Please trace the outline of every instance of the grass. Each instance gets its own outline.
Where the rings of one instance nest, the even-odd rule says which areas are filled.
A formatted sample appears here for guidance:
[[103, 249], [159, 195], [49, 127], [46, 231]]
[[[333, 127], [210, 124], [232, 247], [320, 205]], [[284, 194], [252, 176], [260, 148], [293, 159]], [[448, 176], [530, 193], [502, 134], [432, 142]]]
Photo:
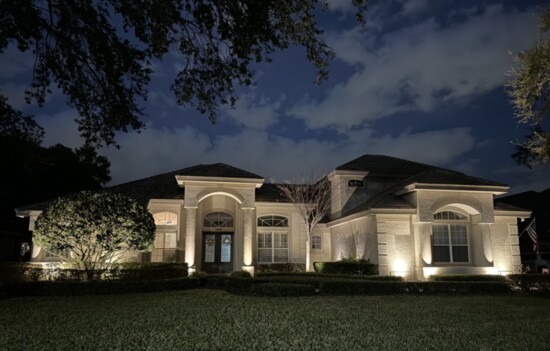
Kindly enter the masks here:
[[547, 325], [550, 321], [550, 299], [521, 296], [409, 296], [403, 295], [381, 296], [317, 296], [293, 298], [274, 298], [238, 296], [215, 290], [192, 290], [164, 293], [70, 297], [32, 297], [0, 300], [0, 350], [358, 350], [397, 349], [420, 350], [438, 349], [453, 350], [514, 350], [547, 349], [550, 335]]

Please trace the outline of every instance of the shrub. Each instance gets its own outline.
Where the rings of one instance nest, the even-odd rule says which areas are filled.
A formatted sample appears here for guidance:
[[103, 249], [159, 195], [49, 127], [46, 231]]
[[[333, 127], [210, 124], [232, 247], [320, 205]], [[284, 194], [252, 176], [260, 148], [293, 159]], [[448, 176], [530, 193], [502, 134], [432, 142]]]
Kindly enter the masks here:
[[334, 274], [323, 273], [307, 272], [266, 272], [264, 273], [258, 273], [255, 277], [262, 279], [268, 279], [271, 277], [304, 277], [307, 279], [312, 277], [317, 278], [324, 278], [347, 279], [373, 280], [392, 281], [404, 281], [403, 277], [397, 276], [390, 276], [368, 275], [356, 275]]
[[305, 264], [299, 263], [272, 263], [270, 264], [260, 264], [255, 266], [255, 273], [270, 272], [305, 272]]
[[513, 288], [517, 290], [528, 292], [550, 292], [550, 274], [513, 274], [507, 276], [510, 281]]
[[250, 292], [253, 284], [253, 279], [249, 277], [233, 277], [225, 275], [220, 275], [212, 274], [200, 279], [202, 280], [202, 286], [207, 287], [205, 288], [220, 289], [234, 293], [242, 293], [244, 294]]
[[128, 280], [92, 281], [83, 282], [73, 281], [57, 281], [59, 282], [45, 281], [10, 283], [5, 284], [5, 291], [8, 296], [52, 296], [97, 295], [127, 293], [158, 292], [158, 291], [179, 290], [197, 288], [199, 285], [198, 279], [190, 278], [179, 278], [175, 279], [151, 280], [134, 281]]
[[231, 277], [249, 278], [251, 278], [252, 277], [250, 273], [251, 272], [245, 271], [235, 271], [230, 274]]
[[127, 263], [117, 263], [112, 265], [101, 274], [102, 278], [109, 279], [136, 280], [150, 280], [167, 279], [187, 277], [188, 267], [187, 263], [145, 263], [129, 262]]
[[325, 294], [344, 295], [363, 295], [408, 294], [469, 294], [492, 293], [506, 293], [510, 292], [510, 288], [506, 283], [500, 282], [409, 282], [375, 281], [367, 281], [355, 280], [339, 281], [335, 280], [331, 281], [327, 280], [322, 282], [320, 289], [321, 293]]
[[314, 271], [317, 273], [322, 273], [324, 270], [324, 262], [320, 261], [315, 261], [317, 262], [313, 262]]
[[474, 281], [480, 281], [478, 282], [486, 281], [507, 282], [506, 276], [496, 275], [483, 275], [479, 274], [475, 275], [474, 274], [470, 275], [466, 274], [438, 274], [436, 275], [432, 275], [427, 279], [430, 281], [457, 281], [461, 282]]
[[337, 274], [360, 275], [378, 275], [378, 265], [370, 263], [370, 260], [360, 259], [343, 259], [336, 262], [325, 262], [314, 264], [316, 271], [320, 273]]
[[[153, 280], [179, 278], [187, 276], [187, 263], [133, 263], [115, 263], [108, 266], [105, 270], [98, 272], [98, 276], [102, 279], [113, 280]], [[64, 264], [60, 263], [52, 263], [44, 265], [40, 265], [27, 263], [17, 263], [15, 264], [4, 264], [0, 266], [0, 281], [13, 282], [54, 281], [61, 281], [72, 280], [81, 281], [85, 275], [85, 270], [71, 269], [64, 268]]]
[[255, 284], [253, 287], [253, 293], [262, 296], [280, 297], [285, 296], [307, 296], [316, 294], [315, 288], [310, 285], [306, 284], [299, 284], [277, 283], [262, 283], [260, 284]]

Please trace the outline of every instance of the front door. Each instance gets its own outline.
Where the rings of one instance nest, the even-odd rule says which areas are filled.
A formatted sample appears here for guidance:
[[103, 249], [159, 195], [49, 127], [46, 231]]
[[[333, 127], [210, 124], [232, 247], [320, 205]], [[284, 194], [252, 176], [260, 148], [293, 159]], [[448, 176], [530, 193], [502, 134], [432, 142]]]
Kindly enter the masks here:
[[228, 273], [232, 272], [233, 238], [233, 233], [212, 233], [208, 232], [203, 234], [203, 256], [202, 269], [208, 273]]

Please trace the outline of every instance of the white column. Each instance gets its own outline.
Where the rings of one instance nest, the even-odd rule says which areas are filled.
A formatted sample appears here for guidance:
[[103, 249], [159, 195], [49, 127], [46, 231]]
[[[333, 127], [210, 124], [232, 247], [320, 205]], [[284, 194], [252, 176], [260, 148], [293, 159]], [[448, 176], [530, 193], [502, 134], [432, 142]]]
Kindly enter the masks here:
[[186, 216], [186, 220], [185, 243], [185, 261], [188, 265], [190, 274], [196, 270], [195, 264], [195, 247], [196, 225], [196, 215], [197, 207], [185, 207]]
[[254, 270], [252, 265], [253, 257], [253, 208], [243, 208], [243, 224], [244, 228], [243, 233], [243, 270], [249, 271], [252, 275]]

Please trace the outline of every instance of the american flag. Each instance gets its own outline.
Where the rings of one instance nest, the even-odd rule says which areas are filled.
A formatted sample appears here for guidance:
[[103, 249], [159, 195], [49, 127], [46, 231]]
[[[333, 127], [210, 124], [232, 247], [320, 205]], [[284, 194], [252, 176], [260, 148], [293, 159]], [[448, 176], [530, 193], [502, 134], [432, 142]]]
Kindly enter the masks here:
[[527, 227], [523, 230], [521, 234], [525, 233], [526, 232], [533, 243], [533, 251], [535, 251], [538, 255], [539, 253], [539, 247], [538, 238], [536, 230], [536, 220], [534, 217], [533, 219]]

